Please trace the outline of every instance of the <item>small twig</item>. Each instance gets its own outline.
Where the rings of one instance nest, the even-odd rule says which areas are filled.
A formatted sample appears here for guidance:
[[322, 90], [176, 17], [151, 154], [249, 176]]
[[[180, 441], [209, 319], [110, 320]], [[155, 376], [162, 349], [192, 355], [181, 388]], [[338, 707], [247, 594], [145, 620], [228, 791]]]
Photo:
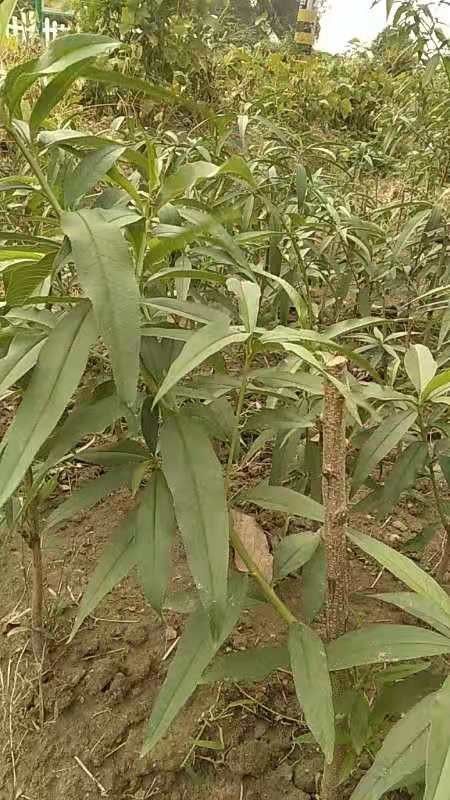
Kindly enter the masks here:
[[162, 658], [162, 661], [165, 661], [176, 647], [180, 639], [179, 635], [171, 644], [165, 653]]
[[375, 587], [381, 578], [384, 572], [384, 568], [382, 568], [379, 572], [375, 579], [369, 588], [371, 589], [375, 588]]
[[110, 751], [105, 755], [103, 760], [105, 761], [111, 756], [126, 745], [127, 741], [126, 739], [125, 741]]
[[86, 766], [77, 755], [73, 757], [76, 762], [89, 778], [95, 783], [98, 788], [100, 792], [102, 797], [105, 797], [109, 794], [105, 788], [98, 780], [89, 770]]

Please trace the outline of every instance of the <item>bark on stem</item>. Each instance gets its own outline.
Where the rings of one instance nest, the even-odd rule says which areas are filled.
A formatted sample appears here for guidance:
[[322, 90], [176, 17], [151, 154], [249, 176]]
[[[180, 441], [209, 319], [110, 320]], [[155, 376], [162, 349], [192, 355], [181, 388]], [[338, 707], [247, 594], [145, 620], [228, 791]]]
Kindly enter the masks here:
[[[347, 511], [346, 468], [345, 400], [331, 380], [325, 382], [323, 422], [323, 495], [325, 511], [323, 535], [327, 556], [327, 592], [326, 613], [327, 639], [332, 640], [345, 633], [348, 615], [348, 566], [346, 542]], [[338, 800], [338, 786], [341, 769], [346, 753], [346, 746], [336, 745], [332, 764], [325, 764], [320, 794], [321, 800]], [[328, 365], [329, 375], [345, 383], [346, 359], [338, 355]], [[339, 673], [334, 675], [332, 681], [335, 695], [345, 690], [346, 676]]]
[[41, 664], [43, 660], [44, 650], [43, 623], [43, 576], [42, 557], [41, 542], [40, 535], [32, 539], [30, 544], [32, 557], [32, 643], [34, 655], [37, 662]]

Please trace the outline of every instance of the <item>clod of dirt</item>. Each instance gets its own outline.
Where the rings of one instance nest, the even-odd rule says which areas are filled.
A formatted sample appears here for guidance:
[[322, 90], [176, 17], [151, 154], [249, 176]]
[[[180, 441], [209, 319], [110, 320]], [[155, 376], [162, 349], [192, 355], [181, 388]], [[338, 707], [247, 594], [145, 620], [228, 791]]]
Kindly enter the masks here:
[[[233, 509], [232, 514], [233, 525], [236, 532], [246, 549], [261, 572], [268, 581], [272, 581], [273, 569], [273, 557], [270, 552], [265, 532], [257, 522], [254, 517], [237, 510]], [[238, 554], [236, 552], [235, 559], [235, 563], [238, 570], [244, 572], [248, 571], [246, 566]]]
[[268, 767], [270, 759], [270, 748], [264, 741], [250, 741], [233, 747], [229, 752], [226, 759], [227, 765], [232, 773], [241, 776], [251, 776], [258, 777], [264, 773]]
[[198, 800], [235, 800], [241, 796], [241, 782], [240, 778], [228, 774], [213, 777], [200, 784], [194, 786], [190, 778], [181, 778], [177, 787], [170, 792], [170, 800], [190, 800], [194, 797]]
[[305, 754], [298, 763], [294, 767], [293, 783], [298, 789], [310, 794], [315, 792], [318, 780], [323, 770], [323, 758], [318, 754], [311, 755]]
[[285, 763], [267, 775], [254, 781], [249, 782], [247, 787], [246, 800], [310, 800], [309, 795], [295, 787], [291, 780], [292, 769]]
[[117, 703], [124, 699], [130, 690], [130, 682], [126, 675], [121, 672], [117, 672], [112, 681], [109, 687], [108, 692], [108, 696], [113, 703]]
[[138, 647], [144, 644], [148, 640], [149, 636], [149, 625], [142, 623], [144, 624], [137, 624], [129, 629], [125, 631], [124, 639], [126, 643], [133, 647]]

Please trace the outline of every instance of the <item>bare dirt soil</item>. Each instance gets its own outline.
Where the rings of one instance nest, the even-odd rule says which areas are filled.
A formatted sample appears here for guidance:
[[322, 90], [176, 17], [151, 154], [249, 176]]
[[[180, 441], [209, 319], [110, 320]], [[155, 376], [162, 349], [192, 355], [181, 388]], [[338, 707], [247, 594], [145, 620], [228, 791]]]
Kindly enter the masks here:
[[[117, 493], [92, 511], [45, 540], [47, 631], [47, 660], [41, 677], [34, 661], [29, 642], [30, 609], [26, 586], [29, 558], [18, 536], [8, 538], [0, 551], [0, 800], [93, 800], [103, 796], [115, 800], [145, 800], [152, 797], [176, 800], [280, 800], [308, 800], [314, 798], [322, 760], [315, 747], [294, 745], [293, 737], [305, 731], [290, 674], [279, 672], [265, 683], [238, 687], [231, 685], [201, 687], [173, 725], [169, 734], [150, 755], [140, 758], [146, 723], [183, 625], [183, 617], [170, 611], [161, 621], [146, 603], [134, 577], [127, 578], [98, 607], [70, 644], [68, 638], [81, 593], [106, 540], [133, 500], [125, 493]], [[408, 621], [402, 613], [367, 599], [364, 592], [392, 589], [393, 581], [354, 554], [351, 564], [352, 625], [370, 621]], [[285, 634], [272, 610], [263, 606], [246, 613], [226, 646], [232, 649], [282, 640]], [[412, 504], [405, 505], [400, 514], [381, 529], [365, 516], [359, 525], [391, 543], [419, 532], [424, 524]], [[175, 551], [172, 590], [187, 588], [190, 584], [180, 544]], [[294, 611], [301, 616], [299, 578], [285, 579], [281, 592]], [[274, 516], [262, 513], [256, 516], [271, 538], [276, 535]]]

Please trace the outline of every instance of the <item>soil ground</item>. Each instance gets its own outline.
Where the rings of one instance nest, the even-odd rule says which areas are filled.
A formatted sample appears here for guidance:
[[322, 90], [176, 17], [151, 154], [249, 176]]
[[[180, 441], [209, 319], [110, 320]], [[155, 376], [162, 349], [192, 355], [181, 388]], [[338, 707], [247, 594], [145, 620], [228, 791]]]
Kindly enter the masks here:
[[[81, 593], [105, 542], [133, 501], [125, 492], [119, 492], [45, 541], [48, 658], [40, 679], [29, 643], [30, 608], [26, 587], [29, 559], [18, 537], [8, 538], [0, 553], [0, 645], [1, 649], [0, 766], [0, 800], [92, 800], [99, 798], [145, 800], [149, 798], [236, 800], [306, 800], [315, 797], [316, 780], [321, 768], [321, 758], [314, 746], [295, 746], [292, 738], [305, 730], [289, 673], [278, 672], [264, 683], [245, 686], [226, 685], [201, 687], [175, 722], [168, 736], [145, 758], [140, 757], [146, 722], [183, 624], [183, 617], [169, 611], [161, 621], [146, 603], [133, 575], [125, 580], [98, 607], [69, 645], [68, 637]], [[353, 554], [351, 562], [352, 624], [357, 627], [359, 621], [408, 621], [403, 614], [363, 596], [365, 592], [392, 589], [393, 580]], [[255, 644], [280, 642], [285, 634], [272, 609], [262, 606], [245, 613], [226, 648], [239, 649]], [[358, 523], [391, 543], [418, 533], [424, 524], [417, 508], [408, 502], [382, 529], [367, 515]], [[181, 545], [175, 546], [172, 590], [188, 588], [189, 580]], [[295, 613], [301, 616], [299, 578], [289, 578], [282, 583], [282, 594]], [[256, 515], [271, 540], [277, 535], [276, 516], [264, 512]]]

